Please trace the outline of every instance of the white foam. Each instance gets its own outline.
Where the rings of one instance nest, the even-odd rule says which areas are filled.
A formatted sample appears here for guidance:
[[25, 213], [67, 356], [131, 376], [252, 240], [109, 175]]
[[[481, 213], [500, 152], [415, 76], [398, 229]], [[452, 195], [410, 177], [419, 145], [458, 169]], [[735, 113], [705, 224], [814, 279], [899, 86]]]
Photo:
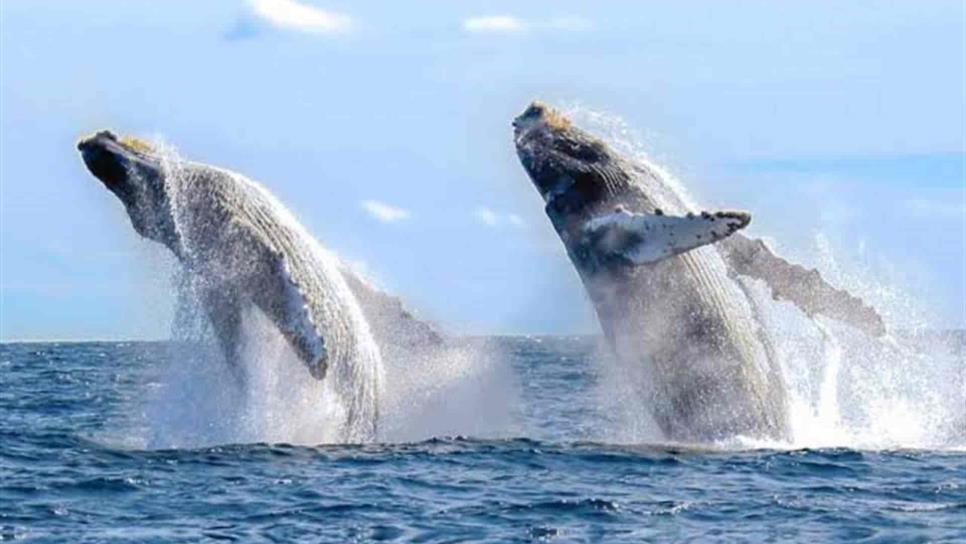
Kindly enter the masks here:
[[519, 405], [519, 387], [514, 373], [500, 350], [488, 342], [478, 341], [462, 341], [457, 345], [431, 350], [418, 357], [387, 361], [387, 385], [384, 398], [381, 439], [392, 442], [407, 442], [423, 440], [433, 437], [459, 435], [492, 438], [520, 435], [516, 410]]

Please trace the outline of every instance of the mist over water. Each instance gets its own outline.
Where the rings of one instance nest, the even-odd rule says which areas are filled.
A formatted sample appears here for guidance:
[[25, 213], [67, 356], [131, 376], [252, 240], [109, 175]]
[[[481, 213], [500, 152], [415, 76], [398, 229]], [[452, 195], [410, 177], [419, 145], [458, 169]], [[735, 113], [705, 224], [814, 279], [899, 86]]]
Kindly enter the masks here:
[[484, 438], [495, 438], [519, 436], [524, 432], [517, 417], [521, 404], [519, 384], [513, 368], [498, 343], [487, 339], [469, 339], [455, 342], [452, 346], [416, 359], [387, 361], [387, 384], [383, 404], [380, 439], [393, 442], [410, 442], [441, 436], [470, 436]]
[[[268, 318], [256, 310], [246, 314], [242, 359], [229, 366], [212, 343], [176, 342], [167, 347], [165, 362], [146, 379], [147, 395], [130, 399], [143, 410], [144, 417], [134, 447], [153, 449], [202, 447], [221, 444], [248, 443], [331, 444], [345, 441], [339, 432], [346, 411], [327, 380], [315, 380]], [[445, 349], [414, 359], [384, 359], [385, 379], [380, 402], [380, 417], [376, 442], [414, 442], [438, 436], [510, 437], [522, 434], [514, 414], [519, 408], [518, 383], [509, 364], [502, 356], [502, 350], [484, 339], [455, 341]]]
[[240, 360], [228, 364], [213, 343], [194, 340], [175, 342], [167, 347], [164, 363], [154, 370], [148, 393], [144, 398], [133, 400], [145, 404], [144, 447], [149, 449], [170, 448], [192, 448], [231, 443], [275, 443], [316, 444], [340, 442], [346, 411], [330, 381], [320, 381], [313, 378], [286, 341], [266, 316], [255, 309], [244, 315], [243, 347], [239, 350]]
[[763, 284], [752, 288], [780, 356], [791, 401], [792, 447], [847, 447], [863, 449], [923, 448], [927, 449], [966, 448], [966, 382], [964, 378], [962, 336], [955, 333], [913, 331], [892, 333], [882, 338], [871, 338], [859, 331], [829, 319], [809, 319], [790, 304], [773, 301]]

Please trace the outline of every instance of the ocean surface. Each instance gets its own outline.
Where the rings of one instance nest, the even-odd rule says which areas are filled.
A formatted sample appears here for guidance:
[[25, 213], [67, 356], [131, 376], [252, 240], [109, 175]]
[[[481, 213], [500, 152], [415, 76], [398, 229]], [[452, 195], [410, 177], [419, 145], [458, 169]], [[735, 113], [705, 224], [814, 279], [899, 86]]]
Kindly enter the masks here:
[[[614, 406], [627, 404], [609, 383], [597, 342], [591, 338], [520, 338], [473, 339], [491, 355], [485, 372], [461, 367], [438, 369], [391, 401], [380, 443], [361, 445], [318, 445], [304, 428], [284, 426], [287, 421], [313, 422], [311, 405], [255, 405], [243, 394], [213, 405], [207, 401], [237, 386], [213, 381], [192, 348], [172, 343], [29, 343], [0, 345], [0, 540], [83, 542], [264, 542], [313, 541], [358, 542], [387, 540], [427, 542], [488, 541], [779, 541], [966, 542], [966, 449], [956, 439], [936, 439], [936, 445], [862, 442], [845, 446], [770, 445], [747, 442], [693, 446], [660, 444], [643, 430], [628, 431], [628, 418]], [[171, 379], [172, 361], [190, 360], [193, 366]], [[252, 410], [273, 411], [273, 418], [258, 419]]]

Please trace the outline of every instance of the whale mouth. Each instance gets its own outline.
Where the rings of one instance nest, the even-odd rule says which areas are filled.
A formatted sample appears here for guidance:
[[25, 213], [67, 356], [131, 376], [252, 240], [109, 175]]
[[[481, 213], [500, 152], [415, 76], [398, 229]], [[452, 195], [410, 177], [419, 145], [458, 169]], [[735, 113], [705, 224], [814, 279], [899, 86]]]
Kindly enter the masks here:
[[100, 180], [109, 188], [113, 187], [127, 180], [130, 171], [129, 162], [131, 158], [128, 151], [122, 146], [114, 133], [105, 130], [83, 139], [78, 142], [77, 147], [85, 164], [92, 174]]
[[138, 139], [119, 137], [109, 130], [102, 130], [79, 141], [77, 147], [88, 170], [109, 189], [116, 192], [125, 184], [130, 181], [130, 176], [135, 172], [160, 171], [160, 163], [153, 155], [155, 150], [149, 145]]
[[548, 129], [552, 131], [558, 131], [568, 129], [571, 125], [570, 120], [564, 115], [554, 108], [538, 100], [534, 100], [521, 114], [514, 118], [511, 124], [514, 130], [515, 138], [519, 144], [521, 140], [525, 139], [534, 129]]
[[168, 201], [165, 169], [163, 163], [163, 155], [152, 146], [138, 139], [119, 137], [110, 131], [104, 130], [80, 140], [77, 147], [88, 170], [112, 193], [123, 203], [136, 231], [143, 236], [167, 244], [173, 244], [176, 239]]
[[604, 142], [576, 126], [560, 111], [539, 101], [534, 101], [513, 121], [515, 145], [518, 157], [535, 187], [548, 205], [563, 197], [559, 204], [573, 211], [590, 203], [596, 202], [605, 196], [614, 182], [604, 174], [613, 170], [613, 156]]

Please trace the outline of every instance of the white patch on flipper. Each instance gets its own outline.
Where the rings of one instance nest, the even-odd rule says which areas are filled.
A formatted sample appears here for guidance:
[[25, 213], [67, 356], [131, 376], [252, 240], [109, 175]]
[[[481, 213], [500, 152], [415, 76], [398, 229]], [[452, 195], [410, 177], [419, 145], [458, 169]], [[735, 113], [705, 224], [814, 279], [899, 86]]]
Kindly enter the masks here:
[[585, 241], [604, 254], [623, 257], [635, 264], [652, 263], [722, 239], [745, 227], [750, 221], [750, 215], [745, 212], [703, 212], [699, 215], [677, 216], [666, 216], [659, 212], [653, 214], [632, 213], [620, 208], [613, 213], [594, 218], [586, 223], [582, 229]]

